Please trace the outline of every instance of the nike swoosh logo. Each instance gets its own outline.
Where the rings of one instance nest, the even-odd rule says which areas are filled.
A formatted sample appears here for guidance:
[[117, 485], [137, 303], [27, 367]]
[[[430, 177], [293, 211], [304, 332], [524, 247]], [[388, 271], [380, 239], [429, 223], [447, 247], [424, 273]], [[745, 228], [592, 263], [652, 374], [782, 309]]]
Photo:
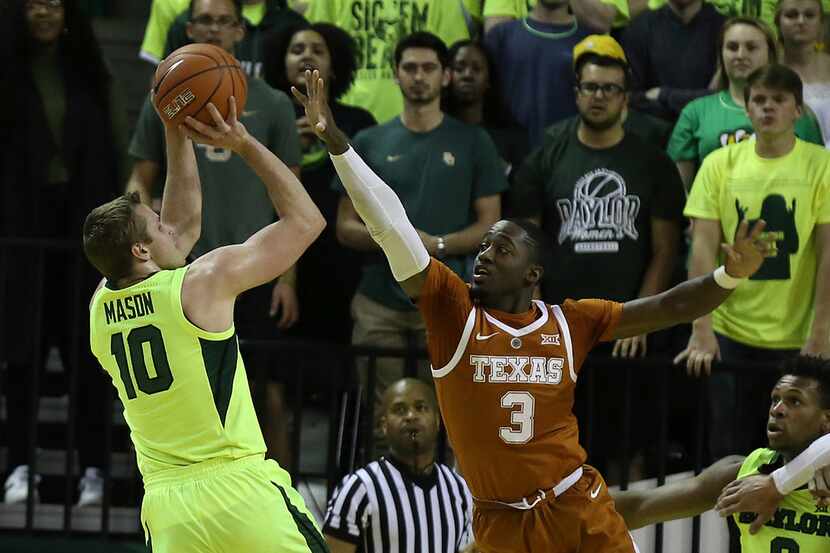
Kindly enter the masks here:
[[595, 490], [590, 493], [592, 499], [593, 499], [597, 498], [602, 487], [602, 484], [600, 484]]
[[401, 157], [400, 153], [399, 155], [388, 155], [387, 157], [387, 161], [390, 162], [394, 162], [400, 159]]
[[484, 336], [479, 333], [477, 333], [476, 338], [476, 340], [480, 341], [487, 340], [500, 333], [496, 332], [495, 333], [488, 335]]

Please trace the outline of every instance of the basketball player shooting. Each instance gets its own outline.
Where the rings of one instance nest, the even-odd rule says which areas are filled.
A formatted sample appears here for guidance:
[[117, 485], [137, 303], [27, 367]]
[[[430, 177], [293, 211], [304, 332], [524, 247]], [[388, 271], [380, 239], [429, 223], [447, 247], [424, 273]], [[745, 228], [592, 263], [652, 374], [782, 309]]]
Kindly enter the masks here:
[[[264, 460], [265, 446], [253, 405], [233, 323], [235, 299], [244, 291], [271, 281], [292, 266], [325, 226], [324, 219], [293, 173], [237, 121], [235, 99], [230, 97], [229, 117], [224, 122], [213, 103], [206, 105], [214, 124], [209, 126], [187, 116], [185, 125], [169, 124], [165, 129], [168, 169], [160, 217], [141, 202], [137, 193], [127, 194], [94, 209], [86, 218], [83, 235], [85, 255], [105, 278], [105, 285], [96, 290], [90, 305], [91, 349], [116, 386], [131, 432], [145, 489], [141, 520], [151, 551], [180, 553], [258, 551], [309, 553], [329, 551], [300, 496], [291, 486], [289, 475], [272, 460]], [[234, 151], [256, 172], [266, 188], [280, 219], [239, 244], [217, 248], [185, 266], [185, 258], [198, 238], [201, 226], [201, 191], [192, 141]]]
[[742, 223], [732, 244], [723, 244], [726, 263], [712, 274], [685, 282], [663, 293], [622, 304], [603, 300], [569, 300], [560, 306], [532, 300], [533, 289], [543, 275], [540, 256], [544, 236], [536, 225], [520, 220], [499, 220], [483, 237], [475, 262], [472, 284], [466, 284], [438, 260], [431, 259], [394, 192], [361, 159], [335, 124], [323, 93], [324, 85], [317, 72], [307, 75], [307, 95], [293, 89], [318, 137], [325, 142], [345, 189], [376, 242], [380, 245], [400, 286], [417, 304], [427, 326], [428, 350], [441, 411], [457, 460], [475, 498], [474, 530], [477, 547], [485, 553], [624, 553], [637, 551], [622, 518], [616, 512], [601, 475], [586, 463], [586, 454], [579, 444], [577, 422], [572, 412], [575, 384], [588, 351], [598, 342], [640, 335], [698, 318], [720, 305], [737, 285], [757, 271], [771, 246], [761, 235], [765, 222], [759, 221], [751, 228]]

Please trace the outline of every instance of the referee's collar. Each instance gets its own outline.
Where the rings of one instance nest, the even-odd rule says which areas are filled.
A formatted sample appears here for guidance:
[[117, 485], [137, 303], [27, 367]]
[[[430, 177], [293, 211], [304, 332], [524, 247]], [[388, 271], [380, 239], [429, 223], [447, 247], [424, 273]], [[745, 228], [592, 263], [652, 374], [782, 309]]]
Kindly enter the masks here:
[[433, 462], [433, 470], [428, 474], [414, 474], [411, 468], [398, 459], [396, 459], [390, 455], [389, 457], [384, 456], [380, 459], [388, 463], [401, 473], [405, 480], [409, 480], [422, 489], [430, 489], [438, 483], [438, 467], [437, 463]]

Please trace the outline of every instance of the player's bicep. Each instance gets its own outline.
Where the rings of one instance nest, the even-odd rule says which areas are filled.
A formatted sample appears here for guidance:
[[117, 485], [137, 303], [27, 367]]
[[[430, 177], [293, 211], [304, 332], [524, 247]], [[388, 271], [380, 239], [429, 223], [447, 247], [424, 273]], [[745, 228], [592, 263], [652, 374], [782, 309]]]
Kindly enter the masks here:
[[234, 297], [247, 290], [272, 281], [294, 265], [318, 234], [289, 219], [283, 219], [260, 230], [242, 244], [232, 245], [219, 248], [208, 253], [196, 260], [193, 265], [210, 265], [210, 273], [214, 281], [212, 288], [216, 296], [227, 297]]

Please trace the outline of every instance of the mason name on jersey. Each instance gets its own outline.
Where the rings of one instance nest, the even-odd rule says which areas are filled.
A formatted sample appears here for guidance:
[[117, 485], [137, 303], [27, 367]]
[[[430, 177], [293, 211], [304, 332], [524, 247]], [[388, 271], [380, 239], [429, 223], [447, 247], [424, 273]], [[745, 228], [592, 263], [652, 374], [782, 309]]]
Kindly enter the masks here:
[[155, 313], [152, 295], [149, 291], [140, 293], [122, 298], [117, 298], [111, 301], [104, 302], [104, 310], [107, 324], [133, 319]]

